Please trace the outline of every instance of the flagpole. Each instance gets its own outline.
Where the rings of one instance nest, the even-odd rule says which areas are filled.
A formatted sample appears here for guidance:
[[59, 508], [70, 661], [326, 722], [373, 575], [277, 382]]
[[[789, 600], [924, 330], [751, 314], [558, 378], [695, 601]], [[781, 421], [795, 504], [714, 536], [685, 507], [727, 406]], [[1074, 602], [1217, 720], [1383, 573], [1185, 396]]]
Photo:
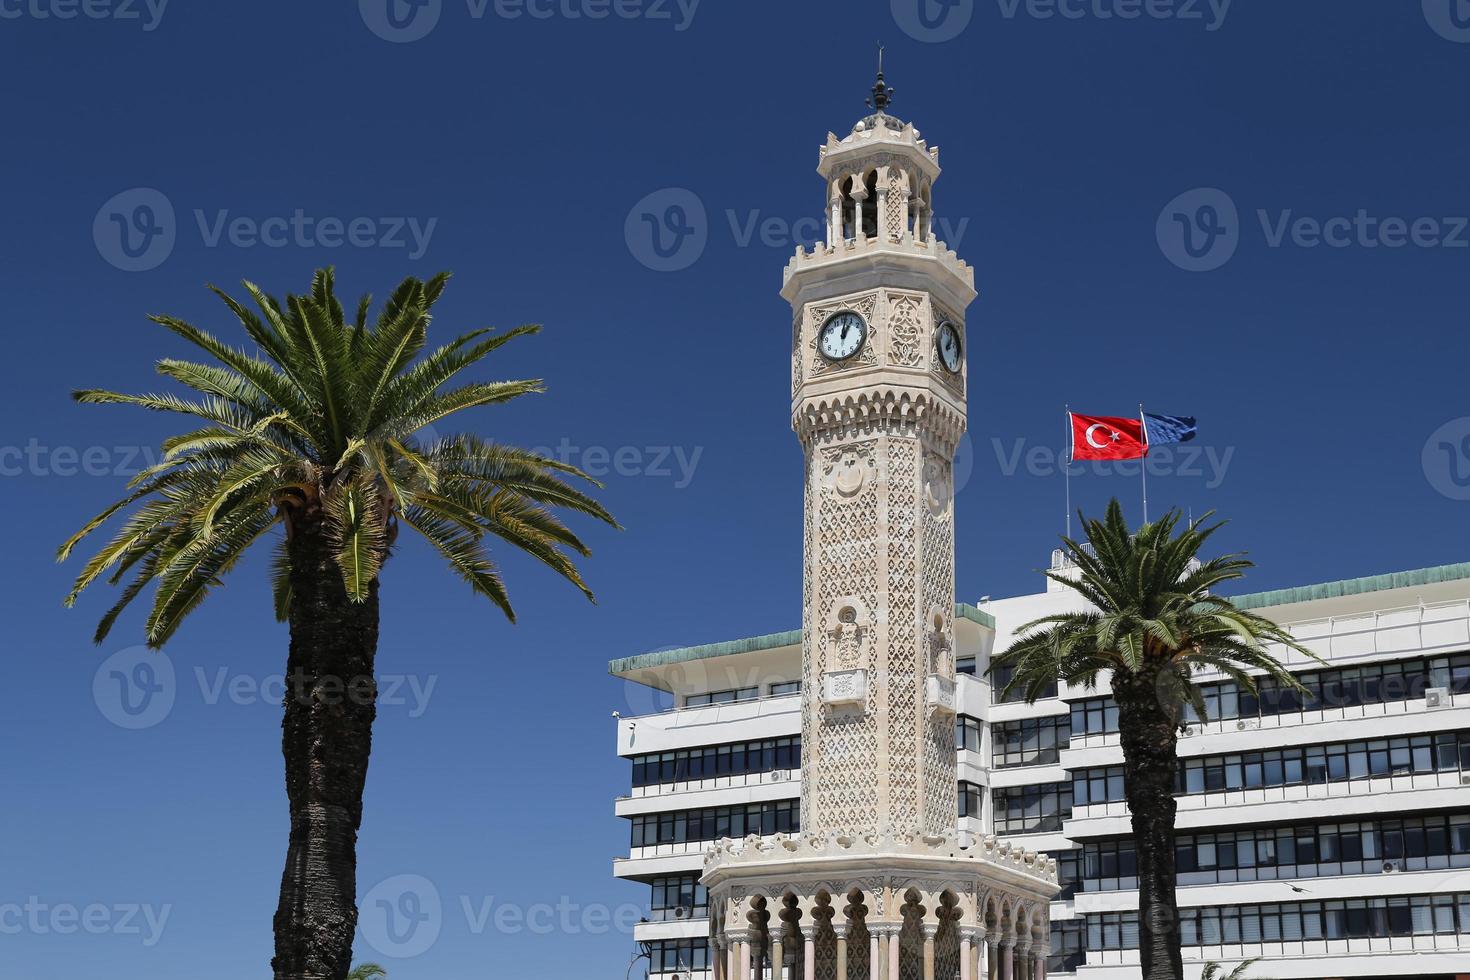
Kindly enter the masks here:
[[1064, 445], [1066, 449], [1063, 462], [1066, 488], [1065, 522], [1067, 539], [1071, 537], [1070, 469], [1071, 459], [1075, 451], [1072, 446], [1073, 428], [1069, 404], [1064, 406]]
[[1147, 490], [1146, 467], [1148, 451], [1147, 430], [1143, 406], [1140, 401], [1139, 406], [1141, 434], [1144, 438], [1144, 454], [1140, 459], [1140, 467], [1142, 487], [1143, 522], [1148, 524], [1148, 495]]

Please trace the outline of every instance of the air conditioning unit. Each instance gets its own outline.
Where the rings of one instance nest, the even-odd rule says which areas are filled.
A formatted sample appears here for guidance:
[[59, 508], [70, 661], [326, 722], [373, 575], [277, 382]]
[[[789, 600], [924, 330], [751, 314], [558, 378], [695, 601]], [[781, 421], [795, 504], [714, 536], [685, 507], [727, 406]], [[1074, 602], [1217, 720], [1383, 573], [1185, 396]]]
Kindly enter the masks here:
[[1396, 862], [1384, 862], [1382, 869], [1383, 873], [1395, 873], [1402, 870], [1401, 866]]
[[1460, 781], [1462, 785], [1470, 786], [1470, 774], [1461, 774]]
[[677, 907], [674, 911], [674, 917], [677, 919], [685, 919], [693, 917], [693, 911], [692, 907]]
[[1425, 708], [1431, 710], [1450, 707], [1452, 703], [1450, 699], [1449, 692], [1446, 688], [1428, 688], [1425, 693]]
[[775, 782], [784, 781], [790, 778], [790, 770], [772, 770], [769, 777], [771, 782]]
[[1240, 720], [1236, 722], [1236, 731], [1243, 731], [1253, 729], [1259, 729], [1261, 722], [1254, 720]]

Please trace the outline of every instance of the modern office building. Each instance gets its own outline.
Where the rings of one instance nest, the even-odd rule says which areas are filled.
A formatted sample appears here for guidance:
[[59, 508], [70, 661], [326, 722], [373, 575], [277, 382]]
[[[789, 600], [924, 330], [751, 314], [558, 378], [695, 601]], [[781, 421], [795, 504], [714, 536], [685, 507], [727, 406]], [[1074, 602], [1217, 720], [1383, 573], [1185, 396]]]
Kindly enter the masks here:
[[[1044, 592], [972, 604], [955, 602], [951, 454], [965, 423], [964, 310], [973, 295], [971, 271], [932, 236], [932, 190], [939, 153], [889, 113], [880, 75], [875, 112], [821, 151], [830, 217], [826, 246], [800, 251], [787, 268], [783, 295], [793, 303], [793, 425], [806, 453], [805, 518], [803, 628], [612, 661], [612, 675], [673, 700], [667, 709], [618, 720], [617, 753], [630, 766], [631, 790], [614, 807], [630, 828], [630, 849], [613, 870], [642, 889], [650, 910], [635, 939], [648, 945], [651, 976], [703, 980], [1036, 980], [1069, 974], [1088, 980], [1138, 978], [1136, 882], [1115, 709], [1107, 691], [1059, 687], [1034, 704], [999, 701], [985, 669], [1028, 620], [1078, 606], [1077, 593], [1048, 578]], [[1220, 676], [1200, 676], [1210, 715], [1191, 721], [1180, 745], [1178, 858], [1182, 930], [1189, 970], [1261, 956], [1264, 977], [1470, 979], [1470, 563], [1237, 596], [1237, 603], [1283, 624], [1324, 662], [1276, 650], [1312, 693], [1307, 698], [1266, 685], [1251, 695]], [[969, 885], [927, 885], [901, 868], [950, 882], [942, 861], [979, 868]], [[911, 935], [903, 911], [916, 891], [930, 909]], [[837, 870], [819, 880], [807, 871], [825, 859]], [[739, 885], [756, 860], [760, 888]], [[1056, 553], [1053, 571], [1073, 571]]]

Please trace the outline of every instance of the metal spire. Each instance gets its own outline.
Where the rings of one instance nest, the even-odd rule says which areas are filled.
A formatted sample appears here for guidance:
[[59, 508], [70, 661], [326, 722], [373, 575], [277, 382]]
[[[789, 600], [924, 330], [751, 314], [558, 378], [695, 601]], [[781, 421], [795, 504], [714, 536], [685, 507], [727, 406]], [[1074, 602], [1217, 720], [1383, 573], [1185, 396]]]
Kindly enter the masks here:
[[878, 47], [878, 64], [877, 79], [870, 98], [866, 100], [866, 104], [880, 114], [884, 113], [885, 108], [891, 103], [895, 94], [895, 90], [884, 82], [883, 62], [884, 46], [879, 42]]

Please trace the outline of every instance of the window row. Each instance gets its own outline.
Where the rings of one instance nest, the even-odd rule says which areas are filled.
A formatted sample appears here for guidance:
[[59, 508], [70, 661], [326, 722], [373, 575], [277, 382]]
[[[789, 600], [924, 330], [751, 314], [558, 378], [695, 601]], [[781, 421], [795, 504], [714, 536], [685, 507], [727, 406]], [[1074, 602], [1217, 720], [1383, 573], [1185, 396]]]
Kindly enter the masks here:
[[[1410, 871], [1444, 867], [1470, 867], [1470, 812], [1342, 823], [1259, 828], [1178, 835], [1176, 842], [1176, 866], [1182, 885], [1382, 872], [1387, 867]], [[1132, 840], [1089, 843], [1080, 850], [1080, 867], [1071, 873], [1078, 875], [1085, 891], [1101, 891], [1137, 888], [1137, 861]]]
[[649, 973], [683, 973], [707, 971], [711, 969], [711, 961], [708, 940], [703, 938], [694, 939], [660, 940], [649, 943]]
[[1359, 742], [1339, 743], [1182, 760], [1177, 778], [1176, 793], [1187, 794], [1278, 786], [1348, 781], [1374, 777], [1436, 772], [1470, 771], [1470, 730]]
[[[1002, 692], [1014, 674], [1014, 669], [1011, 665], [997, 667], [989, 674], [992, 696], [992, 703], [1014, 703], [1026, 700], [1026, 692], [1024, 686], [1018, 686], [1007, 695], [1002, 696]], [[1048, 685], [1038, 694], [1038, 698], [1050, 698], [1057, 696], [1057, 685], [1055, 681]]]
[[994, 789], [992, 793], [994, 833], [998, 835], [1054, 832], [1062, 830], [1062, 821], [1071, 816], [1073, 804], [1072, 789], [1068, 784], [1058, 783]]
[[984, 723], [974, 718], [964, 715], [957, 715], [956, 722], [956, 751], [967, 751], [978, 752], [982, 751], [983, 741]]
[[635, 756], [632, 760], [633, 773], [632, 785], [638, 787], [726, 776], [769, 772], [775, 770], [798, 770], [801, 766], [801, 741], [799, 737], [780, 738], [700, 747]]
[[[1255, 694], [1230, 681], [1201, 685], [1200, 689], [1207, 710], [1205, 720], [1212, 721], [1267, 717], [1290, 713], [1423, 699], [1428, 688], [1445, 688], [1456, 694], [1470, 693], [1470, 653], [1446, 657], [1420, 658], [1296, 674], [1306, 693], [1282, 686], [1270, 678], [1260, 678]], [[1071, 709], [1071, 733], [1075, 735], [1109, 734], [1118, 732], [1118, 706], [1110, 696], [1074, 702]], [[1193, 724], [1202, 721], [1193, 705], [1186, 707], [1186, 719]]]
[[1058, 762], [1060, 750], [1069, 747], [1071, 724], [1068, 716], [1049, 716], [997, 723], [992, 726], [992, 764], [998, 768], [1049, 764]]
[[632, 847], [637, 848], [659, 845], [709, 841], [725, 838], [741, 838], [751, 834], [767, 836], [779, 833], [794, 833], [799, 831], [800, 800], [787, 800], [639, 815], [632, 818]]
[[[1470, 893], [1400, 896], [1261, 905], [1180, 908], [1181, 944], [1185, 946], [1208, 946], [1424, 935], [1470, 935]], [[1138, 948], [1138, 921], [1136, 911], [1087, 916], [1087, 950], [1132, 950]]]
[[697, 874], [656, 877], [651, 882], [650, 915], [651, 921], [664, 921], [681, 918], [708, 918], [708, 895]]

